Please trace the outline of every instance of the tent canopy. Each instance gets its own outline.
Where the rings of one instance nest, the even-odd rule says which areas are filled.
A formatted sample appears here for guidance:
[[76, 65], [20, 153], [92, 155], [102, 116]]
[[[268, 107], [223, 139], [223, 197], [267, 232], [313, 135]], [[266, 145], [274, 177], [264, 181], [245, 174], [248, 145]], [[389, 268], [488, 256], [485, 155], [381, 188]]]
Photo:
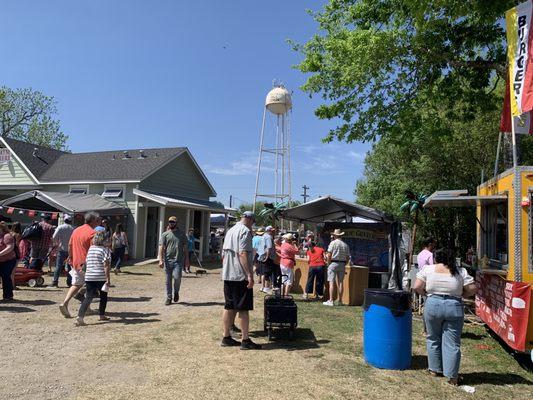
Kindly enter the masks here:
[[296, 221], [300, 222], [305, 221], [316, 223], [347, 219], [351, 217], [361, 217], [369, 220], [381, 222], [392, 223], [393, 219], [382, 212], [368, 207], [353, 203], [330, 196], [325, 196], [301, 205], [284, 210], [281, 215], [283, 219]]
[[109, 201], [96, 194], [75, 194], [34, 190], [0, 201], [0, 206], [5, 207], [11, 207], [38, 211], [51, 212], [78, 213], [82, 213], [90, 211], [96, 211], [103, 215], [109, 215], [126, 214], [126, 209], [115, 203]]
[[506, 195], [475, 196], [469, 196], [467, 190], [448, 190], [446, 191], [437, 191], [427, 198], [424, 204], [424, 208], [449, 207], [466, 207], [475, 206], [479, 204], [482, 205], [498, 203], [504, 203], [508, 200]]

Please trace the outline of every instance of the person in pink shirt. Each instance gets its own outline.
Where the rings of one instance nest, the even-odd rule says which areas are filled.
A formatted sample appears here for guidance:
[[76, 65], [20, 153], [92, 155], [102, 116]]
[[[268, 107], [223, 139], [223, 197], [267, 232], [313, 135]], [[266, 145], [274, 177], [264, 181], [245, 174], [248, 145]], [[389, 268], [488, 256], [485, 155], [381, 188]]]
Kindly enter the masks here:
[[294, 279], [294, 275], [295, 257], [299, 250], [295, 243], [295, 237], [290, 233], [283, 236], [283, 242], [280, 249], [280, 266], [282, 278], [282, 295], [289, 295]]
[[419, 271], [423, 270], [425, 266], [430, 265], [435, 265], [434, 259], [433, 252], [436, 246], [436, 240], [431, 237], [428, 238], [423, 241], [424, 247], [422, 251], [418, 254], [417, 258], [417, 262]]

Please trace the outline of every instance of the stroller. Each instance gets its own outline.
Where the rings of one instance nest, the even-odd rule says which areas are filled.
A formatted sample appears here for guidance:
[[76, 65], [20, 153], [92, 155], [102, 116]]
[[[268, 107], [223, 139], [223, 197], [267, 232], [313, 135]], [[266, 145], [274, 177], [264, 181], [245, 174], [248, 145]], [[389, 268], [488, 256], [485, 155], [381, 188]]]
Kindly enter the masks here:
[[284, 275], [278, 275], [276, 278], [276, 285], [275, 294], [265, 296], [264, 301], [264, 330], [267, 334], [269, 342], [273, 336], [273, 328], [288, 328], [289, 339], [293, 339], [297, 325], [297, 306], [292, 296], [284, 296], [279, 293], [281, 293], [280, 289], [282, 281]]

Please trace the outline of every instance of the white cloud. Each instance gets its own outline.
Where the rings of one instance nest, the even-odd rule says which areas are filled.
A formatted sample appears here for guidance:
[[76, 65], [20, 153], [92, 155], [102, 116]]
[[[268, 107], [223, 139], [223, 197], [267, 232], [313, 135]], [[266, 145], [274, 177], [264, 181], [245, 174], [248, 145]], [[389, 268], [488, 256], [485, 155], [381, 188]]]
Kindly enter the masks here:
[[[232, 176], [236, 176], [255, 175], [257, 170], [257, 151], [251, 151], [247, 152], [244, 152], [237, 155], [237, 160], [225, 164], [227, 165], [216, 165], [206, 164], [205, 169], [207, 172], [219, 175]], [[261, 166], [261, 171], [273, 171], [270, 159], [263, 159]]]

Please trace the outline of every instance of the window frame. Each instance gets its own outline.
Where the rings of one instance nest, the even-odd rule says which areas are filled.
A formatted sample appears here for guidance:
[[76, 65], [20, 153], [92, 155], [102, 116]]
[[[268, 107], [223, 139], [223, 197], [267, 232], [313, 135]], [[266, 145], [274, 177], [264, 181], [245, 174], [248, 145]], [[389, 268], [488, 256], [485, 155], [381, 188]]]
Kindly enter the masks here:
[[[89, 185], [70, 185], [69, 188], [69, 194], [89, 194]], [[78, 192], [78, 190], [83, 190], [86, 192], [82, 193]], [[77, 192], [73, 192], [74, 189]]]
[[[104, 198], [111, 201], [115, 200], [116, 201], [121, 200], [125, 200], [126, 185], [106, 184], [103, 191], [100, 195]], [[120, 190], [121, 192], [120, 196], [116, 197], [104, 196], [105, 192], [109, 190]]]

